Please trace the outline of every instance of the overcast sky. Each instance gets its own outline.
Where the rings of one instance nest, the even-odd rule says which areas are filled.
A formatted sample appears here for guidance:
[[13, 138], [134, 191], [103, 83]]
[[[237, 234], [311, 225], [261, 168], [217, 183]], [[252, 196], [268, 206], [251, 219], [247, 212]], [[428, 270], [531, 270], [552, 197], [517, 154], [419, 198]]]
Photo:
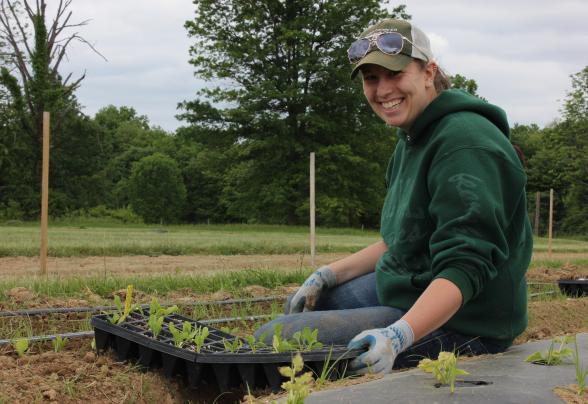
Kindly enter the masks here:
[[[407, 12], [412, 15], [412, 21], [429, 35], [438, 62], [451, 74], [458, 73], [477, 80], [479, 94], [506, 110], [511, 123], [535, 123], [544, 126], [560, 116], [561, 102], [571, 87], [570, 75], [578, 72], [588, 65], [588, 1], [507, 0], [408, 0], [394, 4], [407, 4]], [[204, 84], [193, 76], [193, 68], [188, 62], [190, 41], [182, 24], [194, 15], [194, 6], [190, 0], [72, 0], [73, 21], [92, 20], [78, 31], [106, 57], [106, 61], [84, 46], [71, 47], [68, 64], [63, 66], [61, 74], [86, 72], [86, 77], [77, 94], [86, 114], [93, 116], [99, 109], [109, 104], [134, 107], [139, 114], [147, 116], [152, 124], [171, 132], [182, 124], [175, 119], [177, 102], [195, 98], [195, 92]], [[50, 0], [50, 6], [58, 2]]]

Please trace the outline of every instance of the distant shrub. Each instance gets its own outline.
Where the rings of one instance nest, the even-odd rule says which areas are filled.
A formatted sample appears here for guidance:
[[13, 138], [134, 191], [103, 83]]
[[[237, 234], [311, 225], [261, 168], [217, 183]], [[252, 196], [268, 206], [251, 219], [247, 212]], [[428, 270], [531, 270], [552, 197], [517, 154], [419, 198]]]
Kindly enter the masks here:
[[124, 223], [142, 223], [142, 218], [136, 214], [129, 208], [125, 208], [113, 209], [109, 208], [104, 205], [99, 205], [88, 209], [80, 209], [69, 213], [64, 217], [67, 219], [81, 220], [88, 219], [102, 219]]
[[20, 221], [24, 218], [24, 213], [19, 203], [11, 199], [10, 199], [5, 203], [0, 203], [0, 221], [6, 222], [9, 221], [13, 222], [16, 221]]

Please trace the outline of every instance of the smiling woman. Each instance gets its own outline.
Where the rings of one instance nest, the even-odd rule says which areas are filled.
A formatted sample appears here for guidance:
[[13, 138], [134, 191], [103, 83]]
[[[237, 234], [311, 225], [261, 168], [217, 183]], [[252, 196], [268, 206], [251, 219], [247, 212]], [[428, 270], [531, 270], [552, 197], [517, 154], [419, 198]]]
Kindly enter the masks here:
[[309, 277], [286, 304], [286, 315], [263, 326], [256, 334], [270, 333], [275, 325], [282, 324], [284, 336], [306, 327], [317, 328], [322, 342], [336, 344], [349, 343], [349, 349], [368, 348], [366, 352], [350, 363], [353, 373], [388, 372], [394, 367], [412, 366], [422, 357], [434, 357], [441, 350], [455, 350], [467, 354], [495, 353], [505, 350], [527, 326], [525, 274], [531, 258], [532, 238], [526, 207], [526, 177], [518, 157], [509, 140], [509, 126], [503, 110], [467, 93], [449, 88], [448, 81], [434, 60], [429, 41], [424, 32], [407, 21], [386, 19], [368, 28], [347, 50], [353, 76], [361, 75], [365, 98], [375, 113], [388, 125], [400, 128], [398, 144], [388, 166], [386, 180], [388, 190], [381, 213], [380, 240], [356, 253], [322, 267]]

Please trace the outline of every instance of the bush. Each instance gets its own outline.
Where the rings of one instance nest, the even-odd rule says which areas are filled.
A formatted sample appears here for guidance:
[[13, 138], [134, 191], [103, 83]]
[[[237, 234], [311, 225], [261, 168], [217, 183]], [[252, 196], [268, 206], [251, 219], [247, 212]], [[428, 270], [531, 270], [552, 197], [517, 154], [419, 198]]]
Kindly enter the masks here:
[[10, 199], [5, 203], [0, 203], [0, 220], [5, 221], [20, 221], [24, 218], [24, 213], [19, 203], [11, 199]]
[[181, 172], [176, 161], [160, 153], [156, 153], [140, 160], [133, 165], [129, 183], [130, 198], [132, 210], [142, 217], [146, 223], [170, 223], [177, 222], [182, 213], [186, 200], [186, 189], [182, 179]]

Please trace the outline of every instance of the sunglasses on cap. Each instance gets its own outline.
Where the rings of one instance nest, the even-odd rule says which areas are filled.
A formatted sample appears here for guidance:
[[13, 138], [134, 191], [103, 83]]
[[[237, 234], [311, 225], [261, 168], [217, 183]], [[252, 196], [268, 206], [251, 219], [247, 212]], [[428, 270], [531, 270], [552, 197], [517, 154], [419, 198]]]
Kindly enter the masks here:
[[350, 63], [354, 64], [359, 62], [363, 57], [376, 48], [386, 55], [396, 55], [401, 53], [405, 40], [406, 41], [422, 53], [428, 63], [429, 59], [422, 49], [421, 49], [406, 37], [395, 31], [385, 30], [377, 30], [367, 36], [359, 39], [352, 43], [347, 52]]

